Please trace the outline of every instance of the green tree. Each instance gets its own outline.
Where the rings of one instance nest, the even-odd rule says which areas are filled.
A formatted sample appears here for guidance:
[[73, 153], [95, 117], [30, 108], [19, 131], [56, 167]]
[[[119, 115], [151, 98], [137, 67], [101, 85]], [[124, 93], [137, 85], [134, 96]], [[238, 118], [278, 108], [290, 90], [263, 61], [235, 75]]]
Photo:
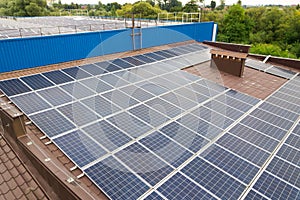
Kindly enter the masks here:
[[190, 13], [193, 12], [198, 12], [198, 6], [196, 1], [194, 0], [189, 1], [183, 8], [183, 11], [186, 12]]
[[233, 6], [229, 8], [227, 14], [225, 14], [222, 33], [221, 38], [227, 42], [245, 43], [249, 42], [249, 38], [251, 29], [252, 27], [252, 23], [249, 18], [249, 17], [245, 15], [245, 10], [239, 5], [233, 5]]

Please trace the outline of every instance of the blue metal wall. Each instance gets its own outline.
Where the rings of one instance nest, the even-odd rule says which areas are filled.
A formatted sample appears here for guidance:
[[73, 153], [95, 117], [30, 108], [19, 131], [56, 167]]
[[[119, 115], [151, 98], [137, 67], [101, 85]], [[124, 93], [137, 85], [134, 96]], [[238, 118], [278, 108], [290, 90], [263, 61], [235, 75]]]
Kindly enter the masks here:
[[[0, 72], [6, 72], [28, 68], [64, 62], [114, 53], [133, 50], [131, 34], [131, 29], [125, 29], [119, 30], [97, 32], [73, 34], [27, 38], [0, 40]], [[144, 48], [191, 40], [195, 40], [200, 42], [206, 40], [211, 41], [213, 33], [213, 22], [206, 23], [198, 23], [157, 27], [142, 28], [142, 44], [138, 44]]]

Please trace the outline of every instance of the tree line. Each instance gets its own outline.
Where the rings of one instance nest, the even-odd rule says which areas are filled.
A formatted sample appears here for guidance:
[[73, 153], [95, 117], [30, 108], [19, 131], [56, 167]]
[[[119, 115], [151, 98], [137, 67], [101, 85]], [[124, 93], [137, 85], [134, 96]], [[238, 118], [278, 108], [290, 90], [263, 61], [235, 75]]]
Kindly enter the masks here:
[[173, 12], [177, 13], [184, 12], [201, 12], [201, 21], [215, 21], [218, 25], [218, 41], [233, 43], [252, 44], [251, 52], [255, 53], [294, 58], [300, 58], [300, 6], [292, 7], [275, 6], [255, 7], [251, 7], [247, 8], [242, 6], [242, 1], [238, 0], [237, 3], [231, 6], [225, 6], [225, 0], [219, 0], [219, 5], [216, 7], [216, 1], [212, 0], [210, 4], [200, 9], [198, 3], [204, 0], [192, 0], [184, 5], [178, 0], [155, 0], [138, 1], [132, 4], [128, 3], [122, 5], [116, 2], [112, 3], [102, 4], [100, 0], [96, 5], [63, 4], [59, 1], [51, 6], [47, 5], [45, 0], [0, 0], [0, 15], [9, 16], [36, 16], [59, 15], [68, 15], [67, 9], [83, 9], [87, 11], [90, 16], [99, 16], [130, 17], [131, 13], [136, 13], [140, 18], [157, 19], [158, 13], [162, 13]]

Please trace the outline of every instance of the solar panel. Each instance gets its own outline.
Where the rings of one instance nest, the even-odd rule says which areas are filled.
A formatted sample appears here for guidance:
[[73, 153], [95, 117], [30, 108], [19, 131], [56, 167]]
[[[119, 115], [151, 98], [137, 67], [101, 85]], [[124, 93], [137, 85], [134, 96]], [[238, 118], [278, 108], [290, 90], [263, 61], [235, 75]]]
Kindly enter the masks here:
[[82, 167], [106, 154], [107, 152], [93, 140], [85, 135], [82, 131], [75, 131], [71, 133], [70, 133], [58, 138], [54, 139], [54, 141], [65, 154], [75, 163], [80, 167]]
[[267, 69], [271, 67], [271, 65], [264, 63], [263, 62], [247, 58], [245, 63], [246, 65], [247, 66], [251, 68], [256, 69], [261, 71], [265, 71]]
[[145, 56], [150, 58], [151, 59], [155, 59], [153, 60], [159, 61], [165, 59], [165, 58], [156, 54], [152, 53], [144, 53], [146, 54], [142, 54]]
[[26, 94], [14, 97], [11, 98], [11, 99], [24, 113], [28, 115], [36, 112], [41, 111], [52, 107], [45, 101], [35, 93], [28, 93]]
[[131, 64], [135, 66], [137, 66], [145, 64], [147, 62], [143, 62], [138, 59], [136, 59], [133, 57], [124, 57], [126, 58], [122, 58], [122, 59]]
[[58, 70], [54, 71], [48, 72], [43, 73], [43, 75], [47, 77], [49, 79], [56, 84], [60, 84], [69, 82], [73, 81], [73, 79], [64, 73]]
[[0, 83], [0, 88], [4, 94], [5, 93], [8, 96], [13, 96], [18, 94], [25, 93], [30, 91], [32, 90], [19, 80], [17, 79], [10, 79], [12, 80], [8, 80], [2, 81]]
[[165, 58], [170, 58], [174, 56], [172, 55], [171, 55], [163, 51], [157, 51], [153, 52], [153, 53]]
[[266, 70], [266, 74], [267, 73], [278, 76], [284, 78], [289, 79], [293, 77], [296, 73], [289, 70], [288, 70], [275, 66], [272, 67]]
[[30, 118], [35, 124], [38, 127], [50, 138], [58, 135], [65, 132], [75, 129], [75, 125], [73, 124], [66, 118], [56, 110], [52, 109], [47, 111], [32, 115]]
[[53, 87], [55, 88], [50, 88], [36, 92], [40, 95], [52, 105], [54, 106], [58, 106], [67, 103], [71, 102], [75, 99], [73, 97], [69, 95], [61, 89], [58, 87]]
[[98, 75], [104, 74], [108, 72], [104, 69], [96, 66], [97, 63], [96, 62], [94, 66], [94, 64], [90, 64], [81, 66], [79, 67], [91, 74], [95, 76]]
[[[294, 78], [265, 100], [260, 100], [227, 88], [218, 84], [180, 70], [189, 63], [201, 62], [209, 58], [208, 50], [200, 45], [189, 44], [167, 50], [157, 51], [161, 56], [170, 58], [156, 63], [150, 56], [156, 57], [156, 53], [152, 53], [86, 65], [0, 82], [0, 89], [7, 92], [10, 99], [28, 115], [29, 119], [49, 137], [71, 160], [77, 166], [111, 199], [191, 199], [195, 198], [222, 199], [256, 198], [260, 199], [281, 197], [298, 199], [299, 183], [297, 176], [299, 170], [300, 150], [300, 125], [296, 126], [300, 111], [298, 81]], [[282, 189], [282, 193], [272, 191]], [[12, 88], [10, 83], [15, 84], [16, 88]], [[281, 189], [269, 189], [274, 186]], [[181, 57], [176, 55], [188, 54]]]
[[23, 77], [20, 79], [22, 80], [29, 86], [34, 90], [36, 90], [48, 87], [55, 85], [52, 83], [41, 75], [42, 74], [37, 74], [35, 75]]
[[64, 72], [73, 78], [77, 80], [89, 77], [91, 75], [77, 67], [73, 67], [71, 68], [62, 69], [63, 73]]

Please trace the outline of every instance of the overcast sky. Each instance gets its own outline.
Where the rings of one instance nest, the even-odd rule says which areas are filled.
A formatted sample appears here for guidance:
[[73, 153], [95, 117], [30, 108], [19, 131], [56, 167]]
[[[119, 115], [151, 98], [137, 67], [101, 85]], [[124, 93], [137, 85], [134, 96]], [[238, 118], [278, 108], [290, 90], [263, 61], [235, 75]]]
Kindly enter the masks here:
[[[263, 5], [274, 4], [279, 5], [277, 4], [284, 5], [292, 5], [299, 4], [300, 2], [300, 0], [242, 0], [242, 4], [245, 5]], [[64, 3], [72, 3], [70, 2], [81, 4], [97, 4], [99, 0], [61, 0], [63, 4]], [[117, 2], [120, 4], [129, 3], [133, 3], [139, 0], [101, 0], [101, 2], [105, 4], [113, 2]], [[237, 2], [237, 0], [225, 0], [226, 5], [231, 5]], [[180, 1], [184, 4], [188, 2], [190, 0], [182, 0]], [[210, 4], [211, 0], [205, 0], [206, 5]], [[221, 0], [215, 0], [218, 5], [220, 1]]]

